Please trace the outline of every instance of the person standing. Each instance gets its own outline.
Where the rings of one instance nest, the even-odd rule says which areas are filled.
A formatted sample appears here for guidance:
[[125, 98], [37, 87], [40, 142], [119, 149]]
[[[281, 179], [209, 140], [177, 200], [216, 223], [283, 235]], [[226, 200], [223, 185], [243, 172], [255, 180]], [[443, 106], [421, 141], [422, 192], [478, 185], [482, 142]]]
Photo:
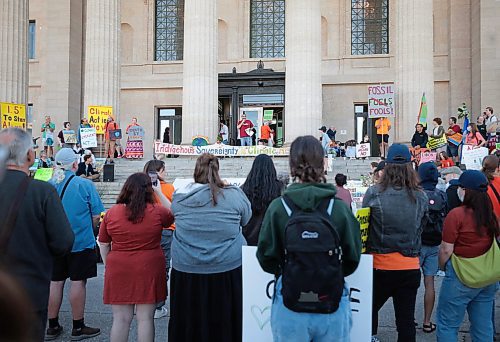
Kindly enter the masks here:
[[330, 148], [331, 141], [327, 133], [325, 132], [327, 131], [326, 126], [323, 126], [319, 128], [320, 133], [321, 131], [321, 135], [320, 139], [324, 154], [324, 171], [326, 176], [328, 169], [328, 155]]
[[490, 107], [486, 107], [485, 113], [486, 113], [485, 125], [487, 126], [487, 132], [490, 138], [495, 135], [498, 130], [498, 121], [497, 117], [493, 114], [494, 112], [493, 108], [489, 106]]
[[425, 148], [427, 147], [428, 140], [428, 136], [422, 124], [419, 123], [415, 125], [416, 130], [412, 138], [411, 143], [412, 147], [416, 149]]
[[42, 136], [42, 140], [45, 152], [47, 153], [48, 158], [53, 158], [54, 156], [54, 152], [53, 148], [54, 144], [54, 138], [55, 124], [51, 122], [51, 118], [48, 114], [46, 117], [45, 115], [45, 123], [43, 123], [41, 128]]
[[494, 155], [489, 155], [484, 158], [482, 164], [482, 171], [486, 176], [489, 182], [489, 186], [487, 192], [492, 202], [494, 212], [498, 219], [500, 219], [500, 160], [498, 156]]
[[487, 141], [488, 139], [487, 127], [485, 123], [485, 120], [486, 112], [484, 112], [484, 116], [482, 115], [479, 116], [477, 120], [477, 128], [480, 134], [482, 135], [483, 139]]
[[220, 128], [219, 133], [221, 137], [222, 140], [220, 141], [224, 144], [227, 145], [229, 141], [229, 132], [228, 127], [223, 120], [220, 123]]
[[[488, 183], [486, 176], [479, 171], [473, 170], [466, 170], [456, 182], [458, 186], [458, 195], [463, 204], [449, 212], [444, 222], [442, 238], [439, 254], [439, 268], [446, 272], [440, 291], [437, 312], [437, 341], [442, 342], [458, 341], [458, 332], [463, 320], [466, 309], [471, 323], [470, 332], [472, 341], [493, 341], [492, 309], [496, 291], [497, 283], [477, 287], [467, 286], [460, 276], [461, 263], [452, 262], [452, 258], [458, 257], [466, 260], [484, 255], [492, 246], [500, 236], [500, 230], [498, 221], [493, 211], [492, 203], [487, 193]], [[499, 271], [491, 268], [491, 272]]]
[[[433, 119], [433, 123], [434, 127], [429, 137], [435, 139], [440, 139], [444, 136], [445, 132], [444, 128], [442, 126], [442, 119], [437, 117]], [[445, 145], [439, 146], [434, 149], [438, 154], [442, 152], [446, 152], [447, 148], [446, 147], [446, 143], [443, 144]]]
[[163, 138], [163, 143], [169, 144], [171, 143], [170, 136], [170, 127], [166, 127], [164, 131]]
[[[457, 118], [455, 117], [450, 117], [449, 122], [449, 126], [448, 131], [444, 134], [448, 137], [449, 137], [461, 132], [460, 126], [456, 124], [457, 122]], [[458, 145], [456, 145], [450, 141], [448, 139], [448, 155], [452, 158], [455, 163], [458, 163]]]
[[398, 334], [397, 342], [416, 342], [416, 332], [414, 320], [416, 296], [420, 283], [420, 271], [419, 256], [421, 248], [421, 237], [424, 221], [428, 211], [428, 198], [419, 185], [418, 176], [411, 164], [411, 155], [407, 146], [400, 144], [393, 144], [388, 150], [385, 168], [379, 183], [369, 188], [364, 197], [362, 206], [371, 208], [370, 219], [370, 231], [367, 242], [367, 252], [373, 254], [373, 295], [372, 334], [376, 340], [378, 328], [378, 312], [390, 297], [392, 296]]
[[69, 148], [63, 148], [56, 154], [55, 161], [57, 166], [53, 176], [49, 182], [53, 185], [58, 193], [75, 235], [75, 240], [70, 255], [54, 259], [54, 268], [50, 287], [49, 308], [48, 312], [49, 324], [46, 334], [46, 340], [52, 340], [58, 337], [64, 329], [59, 323], [58, 317], [63, 297], [64, 286], [67, 278], [71, 279], [70, 296], [70, 301], [73, 319], [73, 327], [71, 335], [71, 340], [80, 340], [100, 335], [100, 329], [85, 326], [84, 319], [87, 279], [97, 277], [97, 257], [95, 252], [96, 242], [93, 229], [99, 221], [100, 215], [105, 209], [95, 187], [91, 181], [75, 176], [75, 172], [78, 166], [78, 156]]
[[421, 186], [424, 190], [427, 196], [429, 209], [428, 214], [425, 218], [425, 222], [421, 236], [422, 240], [422, 246], [420, 254], [420, 266], [424, 279], [424, 285], [425, 289], [424, 298], [424, 318], [422, 327], [423, 333], [431, 333], [436, 330], [436, 326], [431, 320], [435, 302], [435, 295], [434, 278], [438, 271], [438, 255], [442, 232], [443, 223], [448, 211], [447, 198], [446, 193], [436, 188], [439, 176], [437, 168], [435, 164], [431, 162], [420, 164], [418, 171]]
[[270, 147], [274, 146], [273, 145], [273, 138], [272, 140], [273, 130], [269, 127], [270, 123], [271, 122], [267, 121], [261, 126], [261, 131], [260, 138], [259, 142]]
[[487, 143], [480, 133], [477, 128], [477, 125], [471, 122], [467, 128], [468, 133], [469, 132], [466, 137], [466, 144], [469, 145], [476, 147], [482, 147], [486, 145]]
[[[33, 341], [44, 341], [45, 328], [47, 321], [47, 310], [49, 295], [49, 288], [53, 265], [53, 258], [62, 256], [70, 252], [74, 241], [74, 234], [58, 195], [53, 187], [48, 183], [36, 180], [29, 180], [29, 168], [34, 164], [35, 158], [32, 139], [28, 133], [18, 128], [8, 128], [0, 131], [0, 146], [5, 147], [7, 151], [5, 163], [7, 169], [4, 176], [0, 181], [0, 207], [5, 209], [0, 211], [0, 226], [5, 227], [9, 212], [20, 213], [17, 217], [11, 216], [12, 225], [11, 234], [5, 251], [0, 252], [1, 256], [8, 261], [7, 271], [13, 275], [22, 289], [28, 296], [31, 307], [26, 307], [22, 310], [31, 311], [35, 318], [25, 329], [30, 331]], [[17, 208], [13, 208], [16, 197], [15, 193], [22, 197]]]
[[89, 123], [87, 118], [82, 118], [78, 127], [77, 134], [77, 141], [80, 145], [81, 147], [81, 133], [80, 129], [83, 128], [90, 128], [92, 127]]
[[379, 144], [380, 152], [380, 157], [385, 158], [387, 153], [389, 137], [389, 132], [391, 129], [391, 121], [386, 117], [381, 117], [375, 121], [375, 127], [377, 131], [377, 139]]
[[254, 125], [251, 120], [247, 120], [246, 115], [244, 112], [237, 124], [237, 128], [239, 129], [240, 143], [241, 146], [252, 146], [252, 136], [254, 135], [252, 129]]
[[64, 122], [63, 125], [63, 129], [59, 131], [58, 135], [57, 136], [59, 141], [59, 145], [61, 148], [64, 147], [72, 147], [70, 146], [65, 146], [64, 130], [65, 131], [67, 131], [71, 129], [71, 123], [69, 122]]
[[172, 246], [171, 301], [171, 316], [168, 328], [168, 341], [173, 342], [208, 342], [214, 341], [223, 342], [242, 341], [242, 246], [246, 244], [240, 227], [247, 224], [251, 216], [251, 205], [241, 189], [232, 185], [227, 185], [220, 179], [218, 158], [213, 155], [205, 153], [197, 159], [194, 172], [194, 182], [182, 188], [177, 189], [173, 196], [172, 209], [175, 215], [176, 227], [173, 237]]
[[[111, 304], [113, 313], [113, 320], [110, 341], [128, 341], [130, 326], [135, 311], [137, 323], [137, 341], [154, 341], [154, 318], [155, 304], [166, 299], [165, 260], [160, 245], [161, 234], [163, 227], [168, 226], [173, 222], [173, 216], [170, 210], [162, 205], [167, 200], [161, 193], [160, 185], [153, 186], [150, 178], [145, 173], [135, 173], [128, 178], [122, 189], [115, 205], [105, 215], [99, 230], [99, 245], [106, 271], [104, 278], [104, 289], [103, 300], [105, 304]], [[161, 205], [156, 203], [155, 196], [160, 196]]]
[[334, 126], [330, 126], [330, 128], [328, 129], [326, 133], [327, 133], [331, 141], [336, 141], [336, 134], [337, 132], [335, 127]]
[[340, 173], [338, 173], [335, 177], [336, 188], [337, 192], [336, 197], [343, 201], [351, 210], [352, 208], [352, 196], [349, 190], [345, 189], [344, 187], [347, 183], [347, 178], [344, 174]]
[[112, 131], [119, 129], [117, 123], [115, 122], [114, 121], [113, 117], [109, 116], [107, 122], [105, 126], [105, 147], [106, 163], [109, 163], [108, 162], [112, 164], [114, 163], [114, 159], [116, 143], [116, 137], [109, 133], [113, 133]]
[[[347, 206], [340, 200], [335, 200], [336, 190], [333, 185], [327, 183], [324, 175], [323, 152], [321, 144], [312, 136], [301, 136], [294, 140], [290, 148], [290, 172], [295, 182], [285, 190], [283, 196], [272, 201], [265, 215], [258, 243], [257, 258], [263, 270], [274, 275], [276, 280], [270, 319], [274, 341], [300, 342], [319, 341], [350, 341], [350, 332], [352, 319], [348, 288], [344, 279], [355, 271], [358, 266], [361, 255], [361, 241], [359, 224]], [[286, 237], [292, 229], [291, 223], [294, 219], [294, 212], [301, 216], [306, 212], [316, 211], [321, 222], [316, 221], [310, 226], [301, 225], [307, 231], [293, 229], [300, 236], [306, 236], [310, 242], [296, 237], [296, 245]], [[294, 251], [292, 255], [290, 247], [300, 245], [304, 248], [311, 244], [321, 242], [314, 236], [320, 236], [325, 248], [329, 248], [332, 258], [327, 260], [310, 251], [306, 252], [323, 262], [314, 264], [313, 259]], [[319, 298], [309, 302], [316, 310], [324, 303], [330, 305], [329, 309], [314, 313], [302, 311], [298, 294], [305, 291], [309, 298]], [[338, 237], [330, 240], [331, 236], [314, 230], [320, 225]], [[296, 268], [300, 264], [309, 266], [306, 273]], [[341, 247], [342, 253], [341, 260], [333, 250]], [[304, 262], [293, 265], [291, 261], [302, 257]], [[303, 278], [305, 283], [301, 284], [297, 276]]]
[[[127, 141], [125, 151], [125, 158], [142, 159], [144, 156], [144, 150], [143, 145], [144, 131], [141, 126], [137, 122], [137, 118], [133, 117], [131, 123], [126, 127]], [[134, 133], [140, 135], [131, 137], [131, 132], [130, 130], [135, 128], [136, 129]]]

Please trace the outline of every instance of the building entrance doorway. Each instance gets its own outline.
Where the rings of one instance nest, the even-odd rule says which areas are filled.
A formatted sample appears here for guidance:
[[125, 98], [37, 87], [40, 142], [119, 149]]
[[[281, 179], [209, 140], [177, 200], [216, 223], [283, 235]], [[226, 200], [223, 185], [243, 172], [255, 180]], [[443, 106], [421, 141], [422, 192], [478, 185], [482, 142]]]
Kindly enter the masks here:
[[181, 144], [182, 138], [182, 122], [181, 117], [182, 108], [158, 108], [157, 118], [157, 131], [156, 138], [163, 142], [175, 144]]
[[361, 143], [367, 134], [370, 142], [370, 146], [371, 156], [380, 156], [380, 150], [377, 138], [375, 124], [375, 120], [368, 118], [368, 104], [354, 104], [355, 126], [355, 137], [356, 143]]

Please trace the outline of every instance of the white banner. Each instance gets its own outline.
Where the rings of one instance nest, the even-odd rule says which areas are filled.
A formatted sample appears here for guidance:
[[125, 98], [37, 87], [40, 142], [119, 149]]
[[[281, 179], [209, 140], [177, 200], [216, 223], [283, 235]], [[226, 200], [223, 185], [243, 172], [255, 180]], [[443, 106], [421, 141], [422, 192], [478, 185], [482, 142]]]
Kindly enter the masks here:
[[[253, 246], [242, 246], [243, 265], [242, 267], [243, 279], [243, 342], [272, 342], [273, 340], [270, 324], [272, 300], [267, 296], [267, 290], [268, 284], [274, 280], [274, 276], [263, 271], [260, 266], [256, 257], [256, 252], [257, 248]], [[373, 264], [371, 255], [362, 255], [360, 263], [355, 273], [345, 279], [350, 288], [353, 325], [351, 331], [351, 341], [356, 342], [369, 342], [371, 338], [372, 290]], [[273, 294], [274, 286], [272, 282], [269, 286], [269, 296]]]
[[370, 157], [371, 152], [370, 150], [371, 148], [370, 143], [364, 143], [360, 144], [357, 144], [356, 147], [356, 158], [359, 158]]
[[239, 156], [243, 157], [250, 156], [256, 156], [260, 154], [266, 154], [272, 156], [289, 156], [289, 148], [275, 148], [262, 145], [250, 146], [233, 146], [221, 144], [216, 144], [204, 146], [178, 145], [162, 143], [162, 142], [157, 141], [154, 143], [155, 155], [168, 154], [181, 155], [198, 156], [204, 153], [210, 153], [217, 156]]
[[93, 127], [89, 128], [80, 128], [80, 135], [81, 147], [84, 149], [93, 147], [97, 147], [97, 140], [96, 129]]
[[394, 85], [392, 84], [386, 84], [382, 85], [368, 85], [368, 118], [392, 117], [396, 116], [395, 115], [394, 111], [395, 99], [394, 101], [395, 96]]
[[466, 165], [466, 170], [481, 170], [482, 166], [482, 162], [484, 158], [488, 155], [488, 149], [484, 147], [475, 148], [474, 146], [470, 145], [463, 145], [462, 152], [462, 158], [461, 162]]
[[[193, 178], [176, 178], [172, 184], [175, 190], [182, 188], [183, 188], [189, 184], [194, 182]], [[239, 187], [245, 182], [246, 178], [228, 178], [222, 180], [225, 181], [229, 184]]]

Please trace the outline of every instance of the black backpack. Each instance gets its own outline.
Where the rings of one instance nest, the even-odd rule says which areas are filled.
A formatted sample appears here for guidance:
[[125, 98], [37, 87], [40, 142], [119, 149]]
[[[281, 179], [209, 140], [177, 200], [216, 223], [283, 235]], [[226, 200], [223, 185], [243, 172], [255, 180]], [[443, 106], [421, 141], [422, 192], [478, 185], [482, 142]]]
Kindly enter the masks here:
[[342, 252], [339, 235], [332, 223], [330, 218], [333, 208], [334, 198], [326, 198], [313, 210], [306, 211], [297, 206], [290, 198], [285, 195], [281, 199], [290, 218], [285, 227], [284, 242], [285, 255], [282, 267], [282, 293], [284, 305], [289, 309], [296, 312], [321, 313], [333, 313], [338, 309], [344, 286], [344, 277], [342, 269]]
[[428, 246], [436, 246], [440, 245], [442, 238], [442, 231], [444, 220], [447, 214], [448, 210], [447, 196], [445, 192], [437, 189], [432, 190], [424, 190], [428, 198], [428, 212], [423, 229], [422, 236], [422, 244]]

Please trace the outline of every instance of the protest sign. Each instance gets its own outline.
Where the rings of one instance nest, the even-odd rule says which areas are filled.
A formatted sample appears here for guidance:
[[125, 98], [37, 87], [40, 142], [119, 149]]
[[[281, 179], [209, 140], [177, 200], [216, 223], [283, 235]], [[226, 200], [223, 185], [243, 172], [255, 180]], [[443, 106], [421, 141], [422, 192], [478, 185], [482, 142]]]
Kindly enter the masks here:
[[266, 154], [272, 156], [289, 156], [289, 148], [275, 148], [262, 145], [252, 146], [233, 146], [221, 144], [216, 144], [204, 146], [176, 145], [163, 143], [159, 141], [154, 142], [155, 155], [168, 154], [194, 156], [198, 156], [204, 153], [210, 153], [217, 156], [238, 156], [245, 157], [256, 156], [260, 154]]
[[80, 128], [80, 136], [81, 146], [84, 150], [85, 149], [93, 147], [97, 147], [97, 141], [96, 128], [92, 127], [90, 128]]
[[64, 142], [67, 144], [76, 144], [77, 142], [76, 134], [74, 130], [63, 130], [63, 134]]
[[370, 143], [363, 143], [361, 144], [357, 144], [356, 147], [356, 158], [361, 158], [370, 157]]
[[428, 139], [427, 148], [434, 150], [440, 147], [442, 147], [446, 145], [447, 144], [447, 140], [445, 135], [443, 134], [441, 138], [435, 138], [429, 137]]
[[395, 100], [394, 102], [395, 93], [393, 84], [386, 84], [382, 85], [368, 85], [368, 118], [395, 117], [394, 108]]
[[420, 160], [420, 164], [422, 164], [428, 162], [436, 162], [437, 156], [437, 152], [436, 152], [424, 151], [426, 152], [421, 152]]
[[488, 149], [484, 147], [475, 148], [474, 146], [468, 145], [464, 145], [462, 151], [462, 156], [461, 163], [465, 164], [467, 170], [481, 170], [482, 166], [482, 162], [484, 158], [488, 155]]
[[457, 146], [462, 142], [462, 134], [458, 133], [456, 133], [452, 135], [447, 137], [448, 142], [449, 142]]
[[24, 104], [0, 103], [0, 113], [1, 129], [12, 127], [16, 127], [20, 128], [25, 129], [27, 128], [26, 115], [26, 108]]
[[[271, 316], [271, 309], [274, 284], [274, 276], [263, 271], [258, 262], [256, 256], [256, 252], [257, 248], [253, 246], [242, 246], [243, 299], [243, 342], [272, 342], [273, 340], [270, 324]], [[350, 290], [352, 317], [352, 325], [350, 341], [357, 342], [367, 342], [371, 340], [372, 286], [373, 268], [371, 255], [362, 255], [359, 265], [354, 274], [346, 278], [346, 283]]]
[[362, 253], [366, 253], [366, 244], [368, 236], [369, 223], [370, 215], [370, 208], [362, 208], [357, 210], [356, 214], [356, 218], [360, 224], [361, 235], [362, 245]]
[[141, 126], [132, 126], [128, 128], [127, 132], [129, 141], [141, 141], [144, 139], [145, 133], [144, 128]]
[[113, 108], [109, 106], [88, 106], [88, 112], [87, 112], [89, 124], [96, 129], [97, 134], [105, 134], [105, 128], [107, 121], [108, 117], [110, 116], [114, 118], [113, 112]]
[[348, 180], [346, 185], [345, 188], [350, 191], [353, 203], [353, 210], [355, 211], [361, 208], [363, 199], [368, 187], [363, 185], [363, 182], [360, 180]]
[[41, 168], [35, 171], [34, 179], [43, 181], [47, 182], [48, 181], [52, 178], [53, 173], [53, 169], [51, 168]]
[[265, 121], [269, 121], [273, 119], [273, 112], [275, 111], [271, 110], [264, 110], [263, 115], [263, 120]]

